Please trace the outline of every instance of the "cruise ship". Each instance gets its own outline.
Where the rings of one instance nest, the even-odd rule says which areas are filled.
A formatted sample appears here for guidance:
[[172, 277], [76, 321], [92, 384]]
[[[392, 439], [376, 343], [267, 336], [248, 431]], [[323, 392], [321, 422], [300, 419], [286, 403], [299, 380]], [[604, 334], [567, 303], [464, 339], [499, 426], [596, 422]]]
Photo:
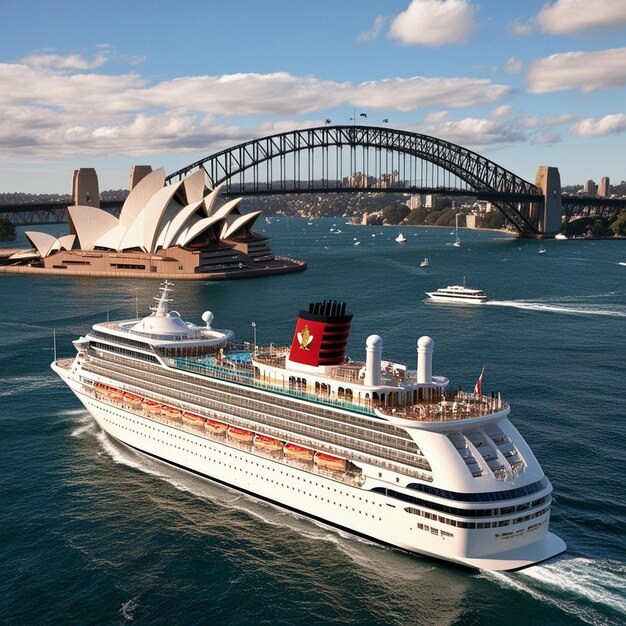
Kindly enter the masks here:
[[206, 310], [199, 323], [186, 322], [171, 306], [172, 284], [165, 282], [148, 317], [96, 323], [88, 333], [73, 342], [78, 353], [73, 358], [55, 359], [51, 365], [107, 434], [132, 449], [186, 471], [229, 486], [339, 528], [404, 550], [484, 570], [515, 570], [541, 562], [565, 550], [565, 542], [549, 531], [552, 486], [526, 442], [508, 419], [510, 407], [499, 395], [447, 391], [449, 379], [432, 373], [433, 340], [425, 335], [417, 340], [416, 369], [383, 358], [381, 336], [367, 337], [364, 361], [351, 361], [345, 354], [352, 318], [344, 303], [331, 300], [315, 302], [299, 312], [290, 346], [238, 344], [232, 331], [214, 327], [214, 314]]
[[477, 289], [467, 288], [464, 280], [462, 285], [451, 285], [444, 288], [440, 288], [433, 292], [425, 292], [433, 300], [442, 302], [483, 303], [487, 301], [487, 295], [484, 291]]

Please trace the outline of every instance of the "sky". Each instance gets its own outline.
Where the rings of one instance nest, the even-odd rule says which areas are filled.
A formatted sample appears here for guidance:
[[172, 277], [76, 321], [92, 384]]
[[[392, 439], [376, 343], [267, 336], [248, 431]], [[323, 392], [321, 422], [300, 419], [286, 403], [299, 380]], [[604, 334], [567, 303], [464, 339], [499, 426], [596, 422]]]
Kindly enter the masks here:
[[277, 132], [323, 125], [327, 118], [334, 124], [349, 124], [351, 116], [364, 123], [417, 132], [466, 146], [533, 183], [538, 165], [558, 166], [563, 185], [579, 185], [608, 175], [614, 184], [626, 179], [626, 0], [229, 0], [189, 0], [183, 3], [137, 0], [75, 1], [65, 0], [0, 0], [0, 192], [71, 193], [72, 172], [79, 167], [96, 167], [101, 190], [128, 189], [130, 166], [143, 163], [172, 172], [224, 148]]

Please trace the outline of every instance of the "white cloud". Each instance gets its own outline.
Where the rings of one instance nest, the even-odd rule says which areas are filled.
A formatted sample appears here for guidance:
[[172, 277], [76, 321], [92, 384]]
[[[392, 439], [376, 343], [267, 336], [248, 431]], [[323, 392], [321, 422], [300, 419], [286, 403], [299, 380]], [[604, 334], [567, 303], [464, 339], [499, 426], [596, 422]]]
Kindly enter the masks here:
[[448, 111], [442, 110], [444, 111], [432, 112], [427, 114], [424, 118], [424, 123], [428, 125], [433, 125], [438, 124], [444, 121], [448, 116]]
[[89, 60], [79, 55], [70, 55], [64, 56], [52, 54], [34, 54], [23, 58], [21, 62], [32, 67], [46, 67], [58, 69], [73, 70], [84, 70], [95, 69], [102, 66], [107, 62], [108, 58], [103, 52], [99, 54], [95, 55]]
[[572, 34], [589, 30], [612, 29], [626, 24], [626, 0], [558, 0], [552, 3], [544, 5], [535, 18], [536, 23], [543, 32], [557, 35]]
[[476, 28], [475, 14], [479, 8], [466, 0], [412, 0], [408, 8], [393, 19], [388, 35], [406, 45], [439, 46], [450, 44], [462, 44], [468, 41]]
[[585, 93], [596, 90], [616, 88], [626, 85], [626, 47], [593, 52], [570, 52], [552, 55], [534, 62], [529, 69], [526, 76], [530, 87], [530, 91], [534, 93], [542, 93], [558, 91], [569, 89], [577, 89]]
[[[348, 82], [325, 81], [313, 76], [296, 76], [283, 72], [267, 74], [234, 74], [218, 76], [191, 76], [150, 84], [138, 73], [114, 75], [69, 71], [56, 61], [54, 65], [0, 64], [0, 159], [10, 159], [16, 157], [42, 158], [84, 154], [132, 155], [182, 151], [212, 150], [257, 136], [317, 123], [285, 120], [325, 118], [327, 112], [343, 105], [369, 111], [380, 110], [387, 116], [394, 111], [409, 111], [426, 107], [456, 108], [485, 104], [496, 104], [509, 94], [509, 87], [483, 79], [457, 78], [394, 78], [357, 84]], [[235, 125], [229, 121], [240, 117]]]
[[521, 60], [515, 57], [510, 57], [507, 61], [505, 65], [505, 71], [508, 73], [516, 73], [520, 71], [523, 65]]
[[434, 78], [415, 77], [407, 79], [396, 78], [363, 83], [355, 87], [352, 102], [362, 108], [391, 109], [406, 111], [421, 107], [442, 105], [453, 108], [465, 107], [496, 102], [507, 96], [510, 90], [507, 86], [494, 84], [487, 80], [464, 78]]
[[491, 112], [490, 117], [494, 119], [500, 119], [505, 117], [509, 117], [513, 112], [513, 108], [509, 105], [503, 105], [496, 108]]
[[490, 145], [521, 142], [526, 140], [526, 135], [513, 126], [508, 125], [501, 121], [481, 118], [466, 118], [461, 120], [446, 122], [435, 127], [427, 128], [421, 131], [451, 142], [475, 149], [480, 149]]
[[514, 21], [510, 26], [511, 32], [516, 35], [525, 35], [529, 34], [533, 31], [534, 27], [534, 20], [530, 20], [526, 22]]
[[561, 136], [557, 133], [547, 132], [539, 133], [533, 137], [533, 142], [538, 144], [551, 145], [561, 142]]
[[368, 42], [377, 39], [379, 36], [381, 31], [387, 20], [387, 17], [383, 15], [377, 15], [375, 19], [372, 27], [368, 30], [361, 33], [357, 36], [357, 42]]
[[573, 125], [570, 130], [573, 134], [584, 137], [596, 137], [619, 133], [626, 131], [626, 114], [619, 113], [607, 115], [600, 119], [588, 118], [580, 121]]

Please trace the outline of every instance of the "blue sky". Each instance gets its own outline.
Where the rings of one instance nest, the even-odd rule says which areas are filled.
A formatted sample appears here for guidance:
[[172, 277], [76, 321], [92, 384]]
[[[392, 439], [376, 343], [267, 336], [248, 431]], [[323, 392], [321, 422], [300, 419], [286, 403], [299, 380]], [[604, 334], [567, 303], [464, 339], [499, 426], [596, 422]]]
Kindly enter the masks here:
[[225, 147], [274, 132], [322, 125], [327, 118], [338, 124], [348, 123], [353, 114], [367, 113], [367, 123], [409, 130], [439, 137], [477, 151], [532, 182], [538, 165], [558, 166], [563, 184], [579, 184], [608, 175], [613, 183], [626, 179], [626, 0], [480, 0], [315, 0], [252, 0], [167, 2], [136, 0], [21, 2], [4, 4], [0, 31], [0, 192], [69, 193], [74, 168], [96, 167], [102, 189], [127, 188], [130, 165], [140, 163], [173, 171]]

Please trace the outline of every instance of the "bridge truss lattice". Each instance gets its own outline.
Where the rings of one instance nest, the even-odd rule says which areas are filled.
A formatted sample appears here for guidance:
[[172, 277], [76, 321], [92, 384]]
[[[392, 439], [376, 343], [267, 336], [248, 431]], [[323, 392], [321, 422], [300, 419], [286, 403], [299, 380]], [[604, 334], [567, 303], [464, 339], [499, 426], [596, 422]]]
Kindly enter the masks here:
[[461, 146], [431, 136], [394, 129], [356, 125], [342, 125], [294, 130], [252, 140], [223, 150], [193, 163], [169, 175], [168, 180], [179, 179], [200, 167], [204, 170], [211, 186], [223, 185], [222, 193], [226, 195], [359, 191], [420, 193], [465, 194], [491, 200], [521, 233], [537, 233], [539, 227], [537, 205], [543, 202], [543, 194], [536, 186], [477, 153]]

